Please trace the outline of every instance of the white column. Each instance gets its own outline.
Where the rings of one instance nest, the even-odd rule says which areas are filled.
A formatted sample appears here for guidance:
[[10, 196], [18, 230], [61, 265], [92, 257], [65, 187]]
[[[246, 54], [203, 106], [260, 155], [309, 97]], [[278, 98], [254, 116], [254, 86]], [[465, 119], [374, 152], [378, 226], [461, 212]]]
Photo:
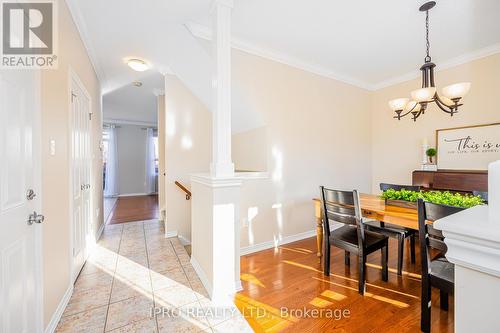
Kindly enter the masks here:
[[234, 174], [234, 165], [231, 158], [231, 13], [233, 6], [233, 0], [215, 0], [212, 9], [213, 31], [213, 55], [214, 59], [213, 82], [213, 138], [213, 156], [211, 168], [212, 176], [217, 178], [224, 177], [232, 177]]
[[477, 206], [439, 220], [434, 223], [435, 227], [443, 231], [448, 249], [446, 256], [449, 261], [455, 264], [455, 332], [459, 333], [472, 332], [500, 332], [500, 322], [498, 318], [498, 309], [500, 309], [500, 161], [490, 164], [489, 170], [489, 205]]
[[241, 179], [235, 177], [233, 164], [231, 158], [231, 13], [233, 5], [233, 0], [215, 0], [212, 8], [213, 30], [213, 57], [214, 61], [213, 78], [213, 153], [210, 174], [191, 175], [192, 187], [191, 219], [192, 231], [192, 253], [191, 262], [208, 292], [213, 303], [219, 305], [233, 305], [234, 294], [241, 285], [239, 275], [239, 235], [240, 229], [239, 218]]

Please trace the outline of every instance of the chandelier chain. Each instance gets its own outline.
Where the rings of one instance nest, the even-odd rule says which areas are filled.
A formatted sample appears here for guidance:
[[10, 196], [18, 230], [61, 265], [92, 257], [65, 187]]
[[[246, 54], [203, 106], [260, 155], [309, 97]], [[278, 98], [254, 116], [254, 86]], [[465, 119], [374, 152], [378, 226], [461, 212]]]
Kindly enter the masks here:
[[426, 53], [425, 62], [430, 62], [431, 60], [430, 54], [430, 50], [429, 31], [429, 12], [427, 9], [426, 14]]

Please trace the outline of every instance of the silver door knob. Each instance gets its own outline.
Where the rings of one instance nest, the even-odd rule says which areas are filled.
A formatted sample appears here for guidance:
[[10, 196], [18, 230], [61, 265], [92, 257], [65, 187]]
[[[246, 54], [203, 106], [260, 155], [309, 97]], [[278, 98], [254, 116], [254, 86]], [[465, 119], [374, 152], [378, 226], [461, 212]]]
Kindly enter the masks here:
[[31, 214], [30, 213], [27, 223], [29, 225], [31, 225], [35, 223], [39, 224], [43, 222], [44, 220], [44, 215], [40, 214], [36, 214], [38, 213], [35, 211]]
[[36, 197], [36, 194], [33, 189], [28, 189], [26, 195], [27, 200], [31, 201], [32, 200]]

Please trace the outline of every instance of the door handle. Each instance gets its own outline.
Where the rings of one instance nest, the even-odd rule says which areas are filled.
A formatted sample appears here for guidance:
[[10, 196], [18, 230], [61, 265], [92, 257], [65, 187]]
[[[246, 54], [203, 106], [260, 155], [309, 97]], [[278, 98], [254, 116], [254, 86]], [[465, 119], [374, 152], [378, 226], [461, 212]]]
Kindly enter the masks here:
[[36, 194], [33, 189], [28, 189], [26, 195], [26, 199], [30, 201], [34, 199], [36, 196]]
[[29, 225], [31, 225], [35, 223], [40, 224], [44, 221], [44, 215], [40, 214], [37, 214], [35, 210], [31, 215], [30, 213], [27, 223]]

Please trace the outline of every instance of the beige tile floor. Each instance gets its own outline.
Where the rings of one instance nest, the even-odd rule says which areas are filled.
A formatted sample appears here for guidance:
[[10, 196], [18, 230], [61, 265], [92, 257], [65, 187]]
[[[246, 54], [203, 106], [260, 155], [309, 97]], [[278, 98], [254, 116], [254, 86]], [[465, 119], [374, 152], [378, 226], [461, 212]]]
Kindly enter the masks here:
[[206, 291], [191, 265], [189, 255], [177, 238], [164, 238], [164, 228], [157, 220], [150, 220], [106, 226], [102, 236], [75, 283], [74, 292], [55, 332], [111, 332], [115, 333], [134, 332], [158, 332], [214, 332], [218, 333], [253, 332], [236, 307], [222, 308], [215, 307], [210, 301]]

